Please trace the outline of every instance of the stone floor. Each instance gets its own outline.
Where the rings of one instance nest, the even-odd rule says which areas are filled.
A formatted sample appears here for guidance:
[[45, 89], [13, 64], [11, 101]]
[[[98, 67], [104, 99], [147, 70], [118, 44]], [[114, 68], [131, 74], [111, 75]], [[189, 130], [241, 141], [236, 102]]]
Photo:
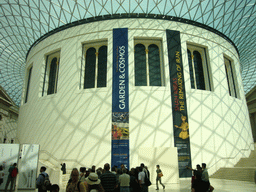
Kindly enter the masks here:
[[[253, 182], [238, 181], [230, 180], [212, 179], [214, 178], [210, 179], [211, 185], [215, 188], [214, 192], [256, 192], [256, 184]], [[162, 188], [163, 187], [160, 187], [159, 192], [165, 191], [166, 192], [191, 192], [191, 180], [180, 180], [180, 183], [178, 184], [166, 184], [166, 187], [164, 191]], [[151, 185], [149, 188], [149, 192], [153, 192], [154, 191], [156, 192], [156, 185]]]

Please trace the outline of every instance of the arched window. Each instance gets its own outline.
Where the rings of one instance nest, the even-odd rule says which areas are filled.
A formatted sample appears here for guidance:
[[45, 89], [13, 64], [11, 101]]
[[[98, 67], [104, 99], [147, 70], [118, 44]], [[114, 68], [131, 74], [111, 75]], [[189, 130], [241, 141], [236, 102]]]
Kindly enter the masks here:
[[45, 94], [49, 95], [57, 93], [58, 76], [59, 66], [60, 57], [60, 53], [59, 51], [52, 54], [48, 55], [47, 54], [46, 61], [45, 70], [43, 87], [42, 94], [43, 97]]
[[32, 71], [32, 65], [28, 70], [27, 81], [26, 88], [25, 101], [23, 102], [27, 103], [29, 91], [31, 77]]
[[97, 43], [87, 44], [84, 46], [85, 54], [85, 58], [84, 77], [84, 89], [93, 88], [97, 88], [106, 87], [107, 73], [107, 49], [106, 42], [104, 43]]
[[135, 64], [135, 86], [161, 86], [164, 84], [163, 81], [163, 75], [161, 61], [161, 41], [154, 40], [150, 41], [144, 40], [135, 40], [134, 54]]
[[204, 48], [199, 47], [191, 45], [188, 45], [188, 51], [187, 49], [188, 58], [189, 70], [190, 74], [190, 78], [191, 88], [194, 89], [207, 90], [211, 90], [211, 79], [209, 71], [209, 65], [207, 62], [206, 52]]
[[195, 86], [194, 77], [194, 75], [195, 77], [193, 68], [192, 63], [192, 58], [190, 50], [188, 48], [187, 52], [188, 56], [189, 69], [190, 75], [191, 88], [193, 88], [194, 90]]
[[97, 83], [97, 87], [106, 87], [107, 68], [107, 46], [103, 46], [99, 48], [98, 63], [98, 68]]
[[142, 44], [137, 44], [135, 47], [135, 86], [147, 86], [147, 82], [146, 65], [146, 57], [145, 46]]
[[231, 61], [231, 60], [224, 56], [224, 60], [226, 75], [229, 92], [229, 95], [235, 97], [235, 98], [239, 98], [238, 94], [237, 83], [236, 79], [235, 70], [233, 69], [233, 65]]
[[86, 52], [86, 60], [85, 69], [84, 84], [84, 88], [94, 88], [95, 86], [95, 72], [96, 56], [96, 49], [92, 47], [93, 48], [89, 48]]
[[201, 55], [198, 51], [194, 51], [193, 53], [194, 57], [194, 62], [195, 76], [197, 89], [205, 90], [205, 83], [204, 78], [205, 80], [204, 73], [202, 64], [202, 60]]
[[57, 75], [58, 67], [58, 63], [57, 63], [58, 61], [56, 57], [54, 57], [51, 61], [50, 69], [49, 78], [48, 85], [48, 89], [47, 94], [49, 95], [57, 92]]
[[157, 45], [153, 44], [152, 44], [150, 45], [149, 46], [149, 52], [148, 56], [149, 66], [149, 70], [150, 86], [161, 86], [161, 75], [160, 60], [159, 49]]

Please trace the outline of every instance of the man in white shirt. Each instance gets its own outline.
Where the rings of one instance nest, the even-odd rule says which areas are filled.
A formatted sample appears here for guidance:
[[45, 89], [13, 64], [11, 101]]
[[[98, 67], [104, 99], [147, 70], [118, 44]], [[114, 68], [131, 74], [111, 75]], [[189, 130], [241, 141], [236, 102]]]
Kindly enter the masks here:
[[140, 192], [148, 192], [148, 186], [145, 185], [145, 176], [146, 176], [144, 171], [143, 171], [142, 167], [139, 167], [139, 171], [140, 171], [138, 175], [138, 178], [140, 186]]
[[206, 185], [206, 188], [209, 189], [210, 192], [212, 192], [214, 189], [214, 187], [210, 185], [209, 178], [208, 169], [207, 171], [206, 164], [204, 163], [202, 163], [202, 171], [203, 169], [202, 176], [202, 181], [204, 181]]

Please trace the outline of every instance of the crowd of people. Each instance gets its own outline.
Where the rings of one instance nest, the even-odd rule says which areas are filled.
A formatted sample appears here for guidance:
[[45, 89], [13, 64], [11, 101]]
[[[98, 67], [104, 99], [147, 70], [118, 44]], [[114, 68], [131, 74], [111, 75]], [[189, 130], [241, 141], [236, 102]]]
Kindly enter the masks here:
[[[71, 173], [70, 178], [67, 184], [66, 188], [66, 192], [148, 192], [148, 188], [151, 184], [150, 179], [150, 173], [147, 168], [142, 162], [140, 166], [133, 168], [129, 170], [122, 164], [120, 169], [115, 166], [110, 169], [110, 165], [106, 163], [103, 169], [100, 167], [96, 169], [96, 166], [92, 166], [91, 168], [87, 169], [84, 167], [79, 168], [81, 169], [74, 168]], [[198, 164], [195, 169], [189, 168], [193, 173], [191, 184], [191, 188], [192, 192], [212, 192], [215, 188], [210, 184], [209, 179], [208, 171], [205, 163], [202, 163], [202, 167]], [[59, 192], [59, 186], [56, 184], [53, 185], [50, 183], [49, 176], [46, 172], [46, 167], [42, 166], [40, 169], [40, 173], [36, 181], [36, 185], [38, 189], [38, 192], [45, 192], [49, 191], [54, 192]], [[9, 185], [11, 182], [10, 192], [13, 190], [16, 177], [18, 173], [17, 163], [15, 163], [8, 169], [9, 173], [5, 188], [5, 192], [6, 192]], [[157, 175], [156, 180], [156, 190], [159, 190], [158, 181], [162, 186], [164, 190], [166, 186], [162, 183], [161, 178], [163, 175], [162, 171], [159, 165], [156, 165], [156, 171]], [[66, 166], [64, 169], [62, 163], [62, 168], [63, 174], [66, 174]], [[2, 175], [1, 169], [0, 172], [0, 179]], [[0, 184], [1, 186], [2, 180]]]
[[[150, 178], [150, 174], [147, 168], [143, 163], [139, 166], [135, 168], [131, 168], [129, 171], [122, 163], [121, 168], [114, 167], [110, 168], [110, 164], [106, 163], [103, 168], [97, 168], [94, 166], [86, 171], [86, 167], [81, 167], [80, 170], [74, 168], [71, 173], [71, 177], [69, 181], [66, 188], [66, 192], [108, 192], [148, 192], [148, 186], [152, 184], [149, 179]], [[161, 184], [161, 178], [160, 181]]]

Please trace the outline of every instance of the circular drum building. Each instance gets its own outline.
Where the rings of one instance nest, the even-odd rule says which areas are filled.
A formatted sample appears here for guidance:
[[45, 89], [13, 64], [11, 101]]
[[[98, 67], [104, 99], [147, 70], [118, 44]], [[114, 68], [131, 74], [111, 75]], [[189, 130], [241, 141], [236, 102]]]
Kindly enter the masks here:
[[123, 163], [129, 168], [145, 163], [153, 175], [155, 171], [155, 165], [160, 164], [161, 168], [170, 171], [165, 171], [169, 182], [174, 181], [178, 178], [192, 176], [185, 166], [195, 167], [196, 164], [206, 163], [209, 168], [209, 173], [213, 173], [221, 167], [233, 167], [241, 157], [248, 157], [253, 147], [253, 141], [248, 112], [243, 89], [240, 71], [239, 54], [235, 46], [229, 39], [219, 32], [201, 24], [178, 18], [149, 15], [145, 16], [133, 15], [116, 15], [89, 19], [73, 23], [57, 29], [40, 38], [31, 48], [27, 56], [27, 70], [25, 79], [22, 103], [20, 107], [18, 137], [20, 143], [40, 144], [40, 163], [46, 163], [53, 168], [59, 166], [59, 162], [66, 162], [68, 168], [84, 166], [89, 167], [93, 165], [97, 167], [103, 167], [104, 163], [119, 166]]

